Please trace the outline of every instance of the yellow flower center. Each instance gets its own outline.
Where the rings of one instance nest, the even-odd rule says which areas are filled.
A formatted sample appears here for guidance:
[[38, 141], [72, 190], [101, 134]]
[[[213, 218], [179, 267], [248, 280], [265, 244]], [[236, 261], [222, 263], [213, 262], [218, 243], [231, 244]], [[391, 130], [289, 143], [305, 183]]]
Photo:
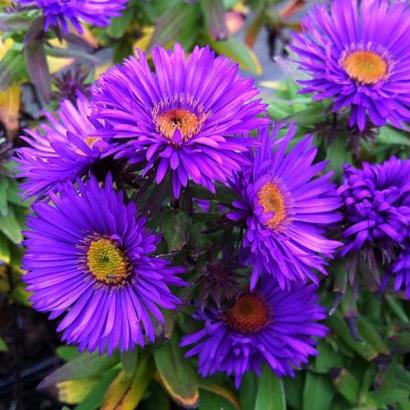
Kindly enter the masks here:
[[265, 213], [273, 213], [272, 217], [266, 221], [266, 225], [272, 229], [277, 229], [282, 222], [286, 219], [286, 204], [285, 199], [282, 193], [279, 188], [276, 184], [271, 182], [266, 182], [262, 187], [257, 194], [259, 203], [263, 208]]
[[96, 142], [100, 140], [100, 137], [97, 137], [89, 136], [85, 138], [84, 141], [90, 148], [93, 148]]
[[368, 84], [375, 84], [386, 76], [388, 69], [387, 62], [378, 54], [368, 51], [354, 51], [345, 57], [342, 63], [348, 75], [353, 79], [361, 83]]
[[174, 136], [175, 132], [178, 128], [182, 136], [183, 141], [187, 141], [198, 132], [201, 125], [199, 118], [193, 113], [187, 110], [183, 109], [173, 109], [163, 113], [158, 117], [157, 122], [157, 128], [160, 133], [164, 136], [172, 141]]
[[256, 333], [268, 323], [269, 319], [269, 313], [265, 302], [259, 297], [253, 294], [244, 294], [238, 298], [233, 308], [225, 312], [226, 319], [232, 328], [242, 333]]
[[97, 280], [109, 284], [117, 284], [130, 275], [129, 268], [127, 259], [122, 250], [118, 247], [116, 243], [106, 238], [102, 238], [91, 241], [89, 246], [86, 257], [88, 269]]

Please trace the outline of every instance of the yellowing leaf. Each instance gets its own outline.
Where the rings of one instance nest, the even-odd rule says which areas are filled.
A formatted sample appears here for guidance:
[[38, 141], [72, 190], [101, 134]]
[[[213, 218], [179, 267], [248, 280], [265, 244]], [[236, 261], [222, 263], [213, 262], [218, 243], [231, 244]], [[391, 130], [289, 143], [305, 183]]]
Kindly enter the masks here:
[[97, 67], [96, 70], [95, 78], [97, 79], [103, 74], [110, 68], [112, 67], [112, 64], [110, 63], [108, 63]]
[[79, 403], [90, 393], [94, 386], [98, 383], [99, 379], [98, 377], [86, 378], [73, 380], [69, 380], [56, 384], [58, 395], [59, 401], [69, 404], [75, 404]]
[[80, 37], [89, 44], [92, 48], [97, 49], [99, 46], [99, 42], [98, 40], [89, 29], [85, 26], [83, 26], [83, 33]]
[[240, 407], [239, 400], [235, 393], [231, 390], [223, 386], [216, 383], [209, 382], [207, 379], [204, 379], [199, 381], [199, 385], [201, 389], [213, 393], [218, 396], [222, 397], [231, 403], [235, 408], [235, 409], [240, 410]]
[[19, 120], [18, 120], [20, 105], [20, 87], [16, 84], [12, 84], [11, 86], [2, 92], [0, 92], [0, 120], [6, 128], [9, 136], [14, 136], [19, 129]]
[[268, 88], [273, 90], [280, 91], [286, 91], [287, 88], [286, 87], [283, 83], [284, 82], [274, 81], [260, 81], [259, 84], [260, 87]]
[[63, 58], [59, 57], [47, 56], [47, 62], [51, 73], [55, 73], [68, 66], [74, 62], [75, 60], [72, 58]]
[[137, 39], [133, 45], [133, 50], [137, 49], [141, 49], [142, 51], [146, 51], [151, 41], [152, 36], [155, 28], [152, 26], [148, 26], [150, 27], [144, 27], [142, 31], [142, 35], [138, 40]]
[[14, 43], [13, 39], [9, 38], [7, 38], [4, 42], [0, 37], [0, 61], [4, 57], [6, 53], [10, 50]]
[[232, 8], [233, 11], [239, 12], [245, 15], [249, 14], [249, 7], [245, 5], [243, 1], [238, 1]]
[[96, 353], [86, 353], [84, 352], [74, 359], [69, 361], [49, 375], [42, 381], [38, 387], [39, 390], [52, 388], [59, 383], [76, 378], [76, 379], [85, 378], [91, 378], [103, 374], [117, 364], [119, 358], [115, 354], [109, 357], [105, 355], [99, 355]]
[[64, 40], [61, 40], [57, 38], [54, 38], [49, 40], [50, 45], [54, 47], [67, 48], [68, 43]]
[[111, 384], [107, 390], [101, 410], [134, 410], [141, 400], [146, 389], [150, 383], [154, 372], [153, 364], [147, 355], [141, 355], [140, 357], [133, 377], [128, 377], [124, 371], [121, 371]]
[[29, 299], [32, 293], [26, 290], [24, 286], [22, 284], [18, 284], [16, 288], [14, 290], [12, 294], [12, 299], [20, 304], [29, 307], [33, 306]]
[[159, 375], [159, 380], [173, 399], [179, 404], [185, 408], [196, 408], [199, 401], [199, 387], [196, 373], [192, 367], [190, 362], [184, 358], [182, 349], [179, 346], [176, 331], [169, 342], [154, 350], [154, 356]]
[[9, 264], [11, 259], [10, 256], [10, 251], [8, 241], [5, 236], [4, 236], [0, 234], [0, 262], [4, 263]]

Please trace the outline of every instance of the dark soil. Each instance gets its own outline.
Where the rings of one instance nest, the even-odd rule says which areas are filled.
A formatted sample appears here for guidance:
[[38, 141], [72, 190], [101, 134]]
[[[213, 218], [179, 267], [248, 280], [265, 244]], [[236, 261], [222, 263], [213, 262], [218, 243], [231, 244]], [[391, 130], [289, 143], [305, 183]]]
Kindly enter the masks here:
[[55, 356], [55, 349], [58, 345], [58, 339], [55, 329], [55, 324], [47, 319], [46, 315], [40, 314], [29, 308], [16, 305], [10, 305], [7, 299], [0, 295], [0, 336], [6, 343], [9, 351], [0, 353], [0, 410], [7, 409], [53, 410], [61, 409], [62, 405], [58, 403], [49, 396], [40, 392], [35, 388], [44, 377], [61, 364], [60, 359]]

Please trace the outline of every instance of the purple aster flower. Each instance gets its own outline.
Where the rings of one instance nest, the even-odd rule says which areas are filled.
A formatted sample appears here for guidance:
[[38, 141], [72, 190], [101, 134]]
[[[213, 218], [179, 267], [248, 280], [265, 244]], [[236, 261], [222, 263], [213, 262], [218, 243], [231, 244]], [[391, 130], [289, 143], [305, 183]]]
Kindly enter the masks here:
[[144, 173], [156, 166], [156, 183], [160, 183], [169, 172], [175, 197], [179, 196], [181, 187], [186, 187], [189, 179], [213, 192], [215, 181], [226, 182], [233, 172], [239, 170], [244, 162], [243, 154], [254, 141], [247, 136], [249, 132], [267, 120], [256, 117], [266, 109], [261, 101], [253, 99], [258, 93], [253, 80], [242, 78], [238, 73], [238, 66], [223, 56], [216, 57], [208, 47], [202, 48], [196, 47], [188, 59], [180, 45], [176, 45], [173, 52], [158, 47], [151, 51], [155, 73], [151, 70], [143, 51], [137, 51], [137, 58], [131, 57], [122, 64], [108, 71], [97, 84], [95, 93], [96, 117], [107, 121], [106, 135], [122, 140], [118, 157], [125, 157], [134, 163], [144, 162]]
[[325, 227], [340, 220], [340, 215], [335, 211], [341, 206], [334, 184], [330, 181], [331, 173], [321, 174], [327, 166], [325, 162], [313, 164], [317, 150], [312, 144], [312, 137], [306, 136], [286, 153], [295, 134], [297, 128], [292, 124], [284, 138], [276, 139], [281, 127], [275, 127], [271, 135], [268, 127], [261, 128], [258, 140], [260, 144], [251, 155], [251, 165], [244, 167], [242, 172], [235, 177], [233, 188], [240, 196], [240, 200], [232, 202], [235, 210], [227, 215], [233, 221], [246, 220], [246, 229], [243, 240], [243, 260], [254, 267], [251, 279], [251, 288], [253, 288], [261, 274], [269, 274], [273, 277], [283, 289], [295, 280], [305, 282], [310, 279], [317, 283], [318, 281], [312, 269], [316, 269], [325, 275], [325, 257], [332, 257], [335, 250], [340, 244], [325, 237]]
[[78, 344], [81, 349], [106, 351], [110, 354], [116, 348], [125, 351], [133, 348], [137, 345], [144, 346], [147, 337], [152, 343], [155, 339], [153, 319], [164, 323], [164, 317], [159, 308], [174, 309], [179, 303], [179, 299], [170, 292], [169, 285], [182, 286], [186, 283], [175, 275], [183, 272], [182, 268], [169, 266], [168, 261], [149, 255], [155, 251], [159, 238], [145, 228], [145, 218], [137, 218], [135, 203], [125, 204], [123, 193], [114, 191], [111, 175], [107, 177], [103, 188], [93, 176], [85, 183], [77, 179], [78, 190], [72, 183], [66, 184], [66, 188], [60, 195], [50, 194], [51, 203], [37, 201], [33, 206], [35, 215], [28, 218], [28, 229], [24, 243], [27, 248], [23, 261], [24, 268], [28, 273], [23, 276], [32, 294], [33, 307], [42, 312], [51, 312], [50, 319], [63, 315], [57, 331], [64, 331], [62, 339], [68, 343]]
[[394, 288], [398, 293], [401, 289], [405, 289], [406, 298], [410, 300], [410, 241], [408, 240], [405, 248], [400, 252], [399, 256], [392, 266], [392, 274], [394, 278]]
[[84, 174], [98, 161], [107, 155], [108, 143], [96, 134], [97, 121], [93, 125], [88, 118], [91, 110], [88, 101], [83, 95], [79, 93], [76, 106], [67, 99], [62, 102], [56, 117], [49, 113], [44, 113], [50, 124], [42, 124], [39, 130], [26, 130], [27, 136], [21, 137], [31, 146], [20, 148], [17, 153], [18, 177], [28, 178], [21, 186], [27, 197], [46, 194], [50, 189], [57, 189], [59, 183], [69, 180], [73, 181]]
[[407, 68], [410, 63], [410, 38], [407, 34], [410, 29], [410, 10], [407, 2], [372, 0], [361, 1], [353, 0], [334, 0], [329, 8], [322, 5], [314, 7], [302, 24], [304, 28], [303, 34], [295, 34], [292, 48], [298, 55], [300, 69], [309, 74], [312, 78], [302, 82], [304, 93], [314, 93], [317, 100], [331, 98], [334, 103], [333, 109], [336, 111], [344, 107], [350, 107], [350, 126], [357, 125], [362, 132], [365, 128], [367, 116], [375, 126], [380, 126], [388, 122], [400, 127], [402, 122], [410, 120], [410, 73]]
[[299, 367], [308, 361], [308, 356], [317, 354], [315, 337], [323, 337], [326, 333], [326, 327], [316, 322], [326, 317], [325, 310], [318, 305], [318, 298], [314, 290], [314, 284], [307, 287], [295, 286], [288, 290], [282, 290], [269, 282], [252, 292], [245, 292], [238, 297], [235, 304], [231, 309], [224, 311], [216, 311], [200, 312], [194, 317], [205, 322], [203, 328], [197, 332], [184, 337], [181, 346], [194, 345], [187, 353], [187, 358], [198, 354], [199, 373], [204, 377], [212, 375], [217, 372], [225, 372], [229, 375], [234, 375], [236, 387], [239, 387], [243, 375], [249, 371], [254, 371], [259, 375], [263, 364], [267, 363], [278, 376], [294, 376], [294, 369]]
[[42, 9], [44, 17], [44, 30], [46, 31], [51, 27], [58, 27], [62, 29], [64, 33], [69, 33], [69, 24], [71, 24], [78, 33], [83, 34], [83, 29], [81, 21], [99, 27], [109, 26], [111, 18], [121, 15], [121, 12], [125, 7], [128, 0], [18, 0], [19, 4], [25, 6], [34, 6]]
[[357, 169], [349, 165], [345, 165], [343, 182], [338, 191], [344, 203], [345, 222], [347, 227], [343, 234], [345, 245], [341, 253], [345, 255], [352, 251], [358, 251], [365, 245], [378, 245], [385, 251], [404, 240], [410, 227], [410, 160], [402, 160], [392, 157], [382, 164], [372, 164], [364, 163], [362, 169]]

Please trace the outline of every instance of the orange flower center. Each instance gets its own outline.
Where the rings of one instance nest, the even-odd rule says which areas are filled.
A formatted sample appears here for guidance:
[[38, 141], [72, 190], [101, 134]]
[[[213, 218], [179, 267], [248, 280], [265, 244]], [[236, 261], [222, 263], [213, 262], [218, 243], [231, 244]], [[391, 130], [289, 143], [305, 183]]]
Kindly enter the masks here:
[[118, 247], [116, 243], [106, 238], [102, 238], [91, 241], [86, 257], [88, 269], [97, 280], [109, 284], [118, 284], [130, 274], [129, 267], [127, 259], [122, 250]]
[[271, 182], [266, 182], [262, 187], [257, 194], [259, 203], [263, 208], [265, 213], [273, 213], [273, 215], [270, 219], [266, 221], [266, 225], [272, 229], [277, 229], [282, 222], [286, 219], [286, 204], [285, 199], [282, 193], [279, 188], [276, 184]]
[[198, 132], [201, 125], [199, 118], [193, 113], [187, 110], [183, 109], [173, 109], [159, 115], [157, 122], [157, 128], [160, 133], [167, 138], [173, 142], [175, 131], [178, 129], [182, 135], [182, 139], [184, 142], [188, 140]]
[[388, 68], [387, 62], [378, 54], [368, 51], [354, 51], [345, 57], [342, 63], [348, 75], [353, 79], [361, 83], [368, 84], [375, 84], [386, 76]]
[[268, 323], [269, 319], [269, 313], [265, 302], [259, 297], [253, 294], [245, 294], [240, 296], [233, 308], [224, 313], [227, 321], [232, 328], [242, 333], [256, 333]]
[[[96, 143], [100, 141], [101, 139], [101, 137], [91, 136], [87, 136], [89, 137], [85, 137], [83, 141], [88, 147], [92, 149]], [[85, 152], [84, 151], [84, 150], [80, 148], [76, 148], [75, 151], [78, 155], [86, 156], [89, 154]], [[100, 151], [102, 151], [102, 149], [100, 146]]]

